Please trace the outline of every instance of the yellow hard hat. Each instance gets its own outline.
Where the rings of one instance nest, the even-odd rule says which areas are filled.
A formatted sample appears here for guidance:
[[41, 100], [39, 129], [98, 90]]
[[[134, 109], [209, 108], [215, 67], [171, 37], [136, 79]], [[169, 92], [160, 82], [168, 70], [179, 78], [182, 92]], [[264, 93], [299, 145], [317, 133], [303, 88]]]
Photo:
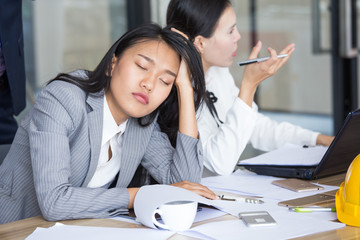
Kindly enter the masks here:
[[345, 180], [341, 185], [338, 191], [337, 191], [335, 200], [336, 204], [336, 209], [338, 220], [348, 225], [360, 227], [360, 154], [355, 157], [348, 169]]

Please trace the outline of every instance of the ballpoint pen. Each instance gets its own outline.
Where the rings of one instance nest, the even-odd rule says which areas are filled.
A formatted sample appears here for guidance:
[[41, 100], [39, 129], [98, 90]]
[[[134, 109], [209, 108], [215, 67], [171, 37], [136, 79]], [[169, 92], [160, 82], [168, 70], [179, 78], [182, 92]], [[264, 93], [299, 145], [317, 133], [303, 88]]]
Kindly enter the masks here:
[[216, 196], [218, 196], [220, 200], [232, 201], [236, 201], [248, 203], [261, 204], [265, 202], [259, 199], [249, 197], [237, 196], [218, 195]]
[[299, 213], [303, 213], [318, 212], [336, 212], [336, 208], [334, 207], [293, 207], [289, 208], [290, 211], [294, 211]]
[[[240, 62], [238, 62], [238, 65], [241, 66], [254, 63], [265, 61], [269, 59], [271, 57], [263, 57], [261, 58], [251, 59]], [[288, 56], [288, 54], [281, 54], [276, 56], [279, 58], [283, 58]]]

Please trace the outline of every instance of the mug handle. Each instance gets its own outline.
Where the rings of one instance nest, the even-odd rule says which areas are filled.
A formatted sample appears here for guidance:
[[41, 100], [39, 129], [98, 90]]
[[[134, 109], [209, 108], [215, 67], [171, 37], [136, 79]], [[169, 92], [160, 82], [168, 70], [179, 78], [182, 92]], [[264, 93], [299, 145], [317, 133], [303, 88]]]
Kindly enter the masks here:
[[155, 223], [155, 225], [164, 229], [169, 230], [169, 227], [161, 223], [156, 220], [155, 215], [156, 213], [160, 215], [161, 216], [163, 212], [161, 211], [163, 210], [157, 209], [156, 209], [153, 214], [152, 217], [152, 221], [154, 225]]

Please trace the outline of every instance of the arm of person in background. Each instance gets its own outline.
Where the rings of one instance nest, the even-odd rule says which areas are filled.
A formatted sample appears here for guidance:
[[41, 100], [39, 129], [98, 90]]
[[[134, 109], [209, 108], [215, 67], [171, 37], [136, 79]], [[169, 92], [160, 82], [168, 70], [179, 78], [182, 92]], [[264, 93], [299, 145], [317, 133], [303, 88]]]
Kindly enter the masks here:
[[[295, 44], [288, 44], [279, 54], [288, 54], [288, 56], [284, 58], [278, 59], [276, 51], [271, 48], [267, 48], [271, 56], [269, 60], [259, 63], [251, 64], [245, 67], [243, 78], [241, 84], [240, 91], [238, 97], [251, 107], [254, 99], [254, 95], [259, 84], [264, 80], [269, 77], [273, 75], [286, 63], [291, 55], [295, 49]], [[284, 141], [288, 140], [288, 142], [307, 141], [312, 137], [301, 137], [303, 133], [307, 131], [307, 135], [314, 135], [314, 132], [311, 133], [309, 130], [301, 129], [300, 127], [288, 124], [292, 130], [293, 135], [292, 138], [284, 138]], [[329, 146], [334, 138], [333, 136], [329, 136], [321, 134], [317, 134], [316, 141], [308, 142], [312, 145], [320, 145]], [[250, 60], [257, 57], [263, 44], [259, 41], [253, 49], [249, 57]], [[285, 132], [282, 132], [282, 126], [278, 124], [274, 124], [281, 127], [277, 130], [281, 129], [281, 132], [277, 131], [277, 136], [290, 135]], [[261, 134], [261, 136], [269, 136], [271, 137], [275, 135], [265, 134]], [[264, 131], [274, 131], [268, 128]]]
[[304, 128], [290, 123], [285, 121], [278, 122], [261, 113], [257, 113], [255, 127], [252, 135], [250, 140], [253, 147], [260, 150], [265, 151], [270, 151], [278, 148], [288, 143], [300, 145], [307, 145], [312, 146], [316, 145], [323, 145], [327, 146], [325, 142], [321, 144], [317, 141], [323, 138], [325, 141], [329, 139], [330, 139], [329, 143], [332, 141], [333, 137], [327, 136]]

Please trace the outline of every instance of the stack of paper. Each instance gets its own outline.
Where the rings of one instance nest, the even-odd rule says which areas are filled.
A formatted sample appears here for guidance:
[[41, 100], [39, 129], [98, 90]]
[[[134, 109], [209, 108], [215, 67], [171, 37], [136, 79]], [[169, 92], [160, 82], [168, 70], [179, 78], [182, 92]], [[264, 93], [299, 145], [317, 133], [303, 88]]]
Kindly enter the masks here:
[[287, 165], [292, 166], [290, 165], [299, 166], [308, 166], [317, 165], [321, 160], [327, 150], [327, 147], [321, 146], [317, 146], [305, 147], [297, 145], [291, 144], [287, 144], [282, 147], [278, 149], [259, 155], [255, 157], [240, 161], [240, 165], [245, 165], [249, 164], [254, 165], [254, 164], [263, 165], [281, 165], [285, 166]]

